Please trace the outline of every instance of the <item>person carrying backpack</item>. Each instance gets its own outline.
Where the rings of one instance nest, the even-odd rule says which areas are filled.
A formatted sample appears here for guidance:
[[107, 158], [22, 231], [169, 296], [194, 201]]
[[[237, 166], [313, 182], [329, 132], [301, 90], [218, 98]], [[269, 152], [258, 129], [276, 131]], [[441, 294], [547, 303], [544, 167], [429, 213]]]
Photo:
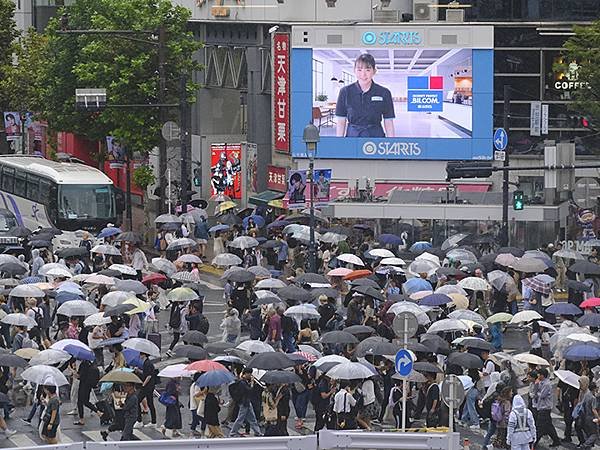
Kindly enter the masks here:
[[496, 424], [497, 432], [493, 442], [493, 447], [498, 449], [509, 448], [507, 442], [507, 434], [508, 420], [512, 405], [511, 403], [512, 391], [512, 387], [504, 387], [499, 396], [492, 405], [491, 413], [492, 419]]
[[173, 334], [173, 338], [168, 350], [165, 354], [169, 357], [173, 356], [172, 351], [179, 340], [182, 333], [182, 329], [183, 321], [181, 316], [182, 314], [182, 307], [181, 303], [177, 302], [173, 302], [171, 305], [171, 309], [169, 319], [169, 326], [171, 329]]
[[97, 385], [100, 378], [100, 374], [97, 366], [90, 361], [82, 360], [79, 366], [78, 372], [79, 386], [77, 398], [77, 404], [78, 420], [74, 422], [74, 425], [85, 425], [84, 420], [84, 406], [99, 415], [97, 407], [90, 402], [90, 396], [92, 391]]
[[519, 395], [515, 395], [512, 402], [512, 409], [509, 415], [508, 421], [506, 442], [510, 446], [511, 450], [529, 450], [531, 446], [536, 440], [536, 425], [532, 413], [525, 405], [523, 398]]

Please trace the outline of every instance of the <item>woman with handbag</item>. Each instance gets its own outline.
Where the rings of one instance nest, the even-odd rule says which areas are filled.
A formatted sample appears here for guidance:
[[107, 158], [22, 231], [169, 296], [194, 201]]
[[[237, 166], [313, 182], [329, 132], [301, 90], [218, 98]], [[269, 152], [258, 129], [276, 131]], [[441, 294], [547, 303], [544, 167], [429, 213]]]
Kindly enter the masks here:
[[172, 430], [172, 437], [178, 437], [182, 435], [178, 432], [182, 427], [182, 421], [180, 408], [182, 406], [179, 401], [180, 387], [181, 387], [178, 379], [171, 379], [168, 383], [165, 390], [159, 400], [162, 404], [166, 406], [166, 415], [164, 424], [160, 431], [166, 436], [166, 430]]

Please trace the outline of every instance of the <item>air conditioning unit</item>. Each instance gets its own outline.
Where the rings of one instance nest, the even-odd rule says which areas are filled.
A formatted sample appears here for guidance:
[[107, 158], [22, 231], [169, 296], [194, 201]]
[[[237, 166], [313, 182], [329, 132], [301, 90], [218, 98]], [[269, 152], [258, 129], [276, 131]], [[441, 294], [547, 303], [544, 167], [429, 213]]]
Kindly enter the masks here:
[[465, 12], [463, 9], [447, 9], [446, 12], [446, 22], [462, 23], [464, 22], [464, 18]]
[[373, 21], [376, 23], [398, 23], [400, 18], [400, 11], [396, 10], [373, 10]]
[[413, 20], [417, 22], [437, 22], [438, 16], [437, 0], [413, 0]]

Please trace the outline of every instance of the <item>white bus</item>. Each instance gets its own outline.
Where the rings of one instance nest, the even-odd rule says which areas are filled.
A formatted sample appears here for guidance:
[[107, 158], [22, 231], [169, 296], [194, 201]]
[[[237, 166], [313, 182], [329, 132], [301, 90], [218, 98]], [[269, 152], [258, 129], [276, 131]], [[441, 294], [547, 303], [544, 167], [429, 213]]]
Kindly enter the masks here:
[[32, 156], [1, 155], [0, 160], [0, 208], [5, 208], [14, 214], [19, 225], [35, 230], [39, 227], [46, 228], [52, 227], [65, 231], [87, 230], [95, 233], [109, 223], [116, 223], [118, 215], [122, 214], [122, 205], [117, 203], [117, 190], [109, 177], [96, 168], [82, 164], [58, 162]]

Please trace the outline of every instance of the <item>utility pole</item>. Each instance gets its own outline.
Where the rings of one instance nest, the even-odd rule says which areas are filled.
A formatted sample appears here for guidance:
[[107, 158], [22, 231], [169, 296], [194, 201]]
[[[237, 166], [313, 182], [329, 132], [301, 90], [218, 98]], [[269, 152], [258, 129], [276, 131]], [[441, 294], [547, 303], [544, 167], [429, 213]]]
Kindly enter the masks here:
[[[166, 74], [165, 70], [166, 54], [166, 31], [164, 25], [161, 24], [158, 31], [158, 68], [159, 82], [158, 103], [161, 105], [165, 104], [166, 96]], [[167, 169], [167, 149], [165, 139], [159, 135], [158, 173], [160, 196], [158, 208], [158, 213], [161, 214], [165, 212], [165, 200], [167, 197], [166, 193], [167, 186], [165, 174]], [[161, 128], [166, 121], [167, 114], [165, 106], [159, 106], [159, 123]]]
[[181, 208], [182, 214], [187, 212], [189, 176], [188, 161], [188, 134], [188, 109], [187, 92], [186, 88], [187, 84], [187, 78], [186, 74], [182, 74], [180, 84], [180, 137], [181, 159]]
[[[509, 223], [508, 219], [509, 197], [509, 173], [508, 169], [503, 171], [502, 219], [501, 246], [509, 246]], [[503, 94], [504, 94], [503, 117], [503, 127], [506, 132], [508, 139], [510, 126], [510, 113], [511, 87], [505, 84]], [[503, 167], [509, 167], [510, 161], [510, 150], [507, 144]]]

